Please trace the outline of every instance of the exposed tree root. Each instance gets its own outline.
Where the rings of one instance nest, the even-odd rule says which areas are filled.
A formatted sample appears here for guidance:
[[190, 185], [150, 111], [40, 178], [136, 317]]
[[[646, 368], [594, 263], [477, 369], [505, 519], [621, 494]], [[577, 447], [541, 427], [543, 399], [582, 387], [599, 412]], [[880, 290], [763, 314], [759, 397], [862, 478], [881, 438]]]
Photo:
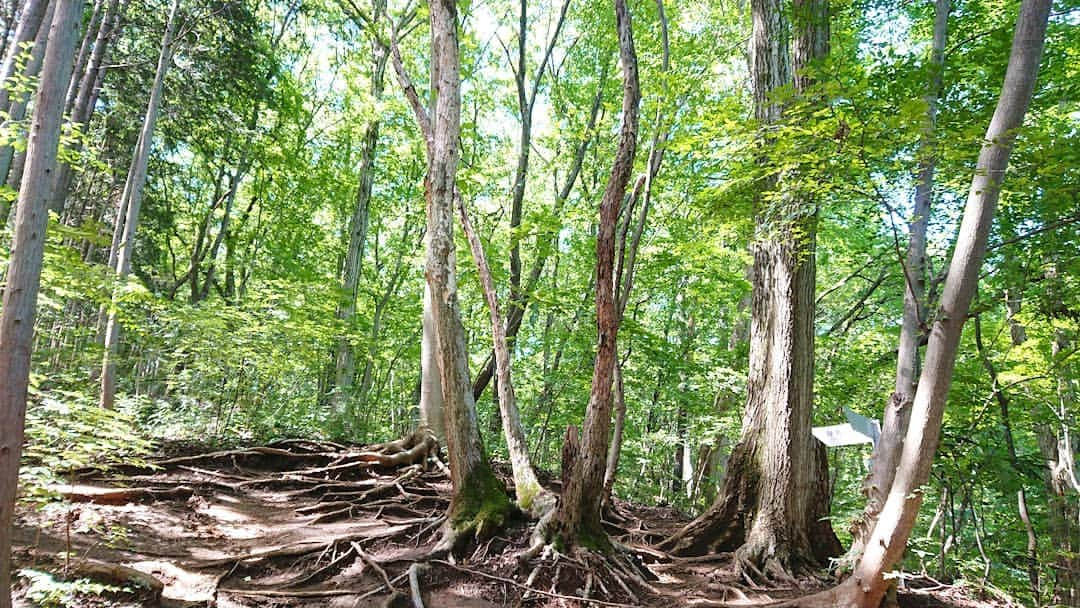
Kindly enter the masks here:
[[107, 488], [79, 485], [53, 485], [45, 487], [47, 491], [57, 494], [72, 502], [87, 502], [91, 503], [117, 505], [133, 502], [176, 499], [187, 499], [194, 493], [194, 489], [185, 485], [165, 489], [151, 488]]
[[129, 585], [145, 589], [150, 595], [154, 602], [160, 600], [165, 585], [154, 576], [126, 566], [89, 559], [77, 559], [67, 565], [67, 573], [75, 577], [92, 579], [120, 585]]

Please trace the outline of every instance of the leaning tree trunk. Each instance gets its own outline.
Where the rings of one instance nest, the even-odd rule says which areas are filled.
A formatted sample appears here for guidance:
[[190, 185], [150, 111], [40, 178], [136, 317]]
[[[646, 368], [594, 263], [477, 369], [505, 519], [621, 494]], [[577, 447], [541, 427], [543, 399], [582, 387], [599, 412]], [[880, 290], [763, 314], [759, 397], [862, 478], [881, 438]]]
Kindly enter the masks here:
[[[88, 56], [81, 76], [73, 73], [67, 97], [71, 107], [68, 118], [72, 126], [83, 129], [88, 125], [99, 95], [101, 85], [106, 67], [104, 63], [105, 55], [115, 29], [119, 27], [119, 18], [120, 0], [110, 0], [101, 18], [94, 40], [92, 50], [87, 50]], [[69, 163], [62, 163], [56, 176], [50, 210], [62, 215], [74, 175], [74, 168]], [[77, 142], [74, 152], [81, 150], [81, 142]], [[90, 32], [86, 33], [84, 46], [90, 38]]]
[[630, 13], [625, 0], [615, 0], [615, 10], [623, 77], [623, 118], [616, 156], [600, 205], [600, 218], [596, 247], [596, 300], [598, 343], [590, 395], [583, 427], [581, 450], [577, 455], [564, 450], [564, 485], [558, 512], [558, 534], [567, 546], [581, 545], [600, 548], [611, 545], [601, 523], [604, 477], [612, 409], [612, 390], [617, 354], [616, 339], [619, 323], [614, 283], [616, 234], [620, 208], [630, 177], [636, 152], [640, 95], [636, 52], [634, 46]]
[[[814, 568], [841, 548], [827, 520], [829, 495], [824, 447], [811, 435], [814, 368], [814, 327], [816, 267], [814, 255], [817, 217], [815, 202], [796, 186], [777, 191], [777, 177], [769, 177], [756, 205], [757, 235], [753, 249], [751, 320], [747, 403], [740, 440], [731, 453], [723, 490], [706, 512], [664, 542], [662, 547], [682, 555], [736, 550], [737, 565], [753, 577], [785, 579], [791, 574]], [[788, 27], [780, 0], [757, 0], [751, 5], [754, 16], [752, 68], [756, 118], [765, 126], [782, 121], [782, 109], [770, 99], [771, 92], [794, 81], [797, 92], [805, 93], [810, 84], [803, 71], [811, 62], [828, 54], [828, 7], [822, 0], [795, 2], [794, 14], [800, 29], [793, 46], [796, 72], [791, 72], [786, 43]], [[797, 182], [797, 176], [785, 176], [785, 181]]]
[[[115, 270], [117, 282], [122, 283], [130, 272], [135, 237], [147, 174], [148, 165], [156, 123], [164, 90], [164, 81], [172, 60], [174, 36], [181, 0], [174, 0], [168, 18], [146, 112], [122, 197], [127, 202], [122, 235], [118, 245]], [[104, 352], [101, 375], [100, 407], [111, 409], [115, 398], [115, 360], [118, 350], [119, 326], [115, 293], [106, 324]]]
[[49, 0], [27, 0], [22, 8], [13, 38], [9, 44], [0, 67], [0, 82], [5, 86], [0, 86], [0, 111], [8, 111], [10, 107], [11, 92], [8, 88], [7, 80], [14, 76], [18, 58], [25, 50], [26, 44], [34, 40], [42, 26], [47, 30], [50, 24], [45, 21]]
[[962, 331], [977, 284], [1000, 191], [1017, 129], [1021, 126], [1033, 92], [1043, 49], [1051, 0], [1024, 0], [1021, 5], [1002, 91], [978, 158], [958, 236], [927, 348], [925, 360], [912, 408], [911, 423], [904, 441], [898, 468], [889, 494], [862, 556], [852, 576], [837, 588], [796, 602], [799, 606], [827, 606], [877, 608], [888, 585], [883, 575], [901, 558], [917, 516], [940, 437], [941, 424]]
[[909, 240], [903, 268], [905, 281], [904, 304], [894, 391], [885, 408], [880, 441], [875, 449], [870, 471], [862, 486], [867, 502], [864, 511], [852, 524], [852, 543], [844, 560], [853, 564], [861, 554], [867, 537], [873, 528], [893, 480], [910, 417], [911, 408], [919, 372], [919, 348], [926, 316], [925, 286], [926, 272], [927, 230], [933, 199], [934, 178], [937, 158], [935, 133], [938, 101], [942, 87], [942, 76], [951, 0], [936, 0], [934, 28], [930, 61], [930, 81], [926, 96], [927, 112], [920, 144], [920, 154], [913, 213], [909, 226]]
[[53, 173], [56, 168], [65, 90], [72, 65], [77, 30], [83, 8], [82, 0], [64, 0], [59, 2], [51, 21], [48, 45], [41, 80], [35, 101], [34, 115], [28, 142], [25, 174], [17, 200], [16, 223], [0, 313], [0, 608], [10, 608], [12, 523], [16, 498], [20, 455], [22, 450], [34, 324], [48, 219], [47, 207]]
[[554, 504], [552, 499], [540, 485], [530, 460], [522, 426], [511, 374], [512, 363], [504, 322], [491, 272], [479, 237], [473, 228], [463, 201], [458, 197], [457, 203], [462, 227], [470, 246], [489, 312], [496, 364], [497, 388], [500, 414], [511, 465], [518, 505], [525, 511], [531, 511], [535, 501], [543, 495], [545, 500], [540, 501], [545, 505]]

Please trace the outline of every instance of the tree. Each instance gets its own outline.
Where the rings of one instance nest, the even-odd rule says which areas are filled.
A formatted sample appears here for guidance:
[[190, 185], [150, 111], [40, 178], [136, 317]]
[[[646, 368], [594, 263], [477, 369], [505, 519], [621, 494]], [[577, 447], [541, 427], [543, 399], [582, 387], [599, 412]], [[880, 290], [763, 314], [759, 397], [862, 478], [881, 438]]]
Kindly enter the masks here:
[[[174, 39], [181, 0], [173, 0], [163, 36], [156, 71], [140, 133], [118, 209], [116, 234], [110, 256], [110, 264], [121, 286], [130, 272], [136, 234], [156, 125], [164, 92], [164, 81], [172, 61]], [[118, 351], [119, 321], [116, 308], [118, 303], [115, 293], [109, 310], [105, 332], [105, 351], [101, 368], [100, 406], [107, 409], [112, 408], [116, 393], [115, 360]]]
[[[756, 236], [753, 245], [753, 285], [747, 401], [740, 440], [731, 453], [724, 488], [707, 511], [663, 543], [664, 547], [681, 555], [736, 550], [737, 565], [750, 576], [783, 579], [816, 566], [840, 549], [827, 519], [829, 496], [824, 448], [811, 434], [814, 371], [815, 263], [817, 204], [794, 169], [768, 174], [755, 201]], [[787, 20], [784, 7], [776, 0], [752, 2], [753, 24], [751, 69], [756, 119], [767, 129], [782, 123], [784, 107], [775, 99], [783, 87], [793, 84], [797, 93], [806, 95], [813, 81], [807, 72], [812, 62], [825, 56], [828, 50], [828, 4], [820, 0], [794, 1], [791, 7], [798, 31], [789, 56]], [[787, 159], [772, 158], [762, 162], [781, 163]]]
[[604, 480], [612, 410], [612, 392], [617, 354], [618, 312], [615, 297], [615, 270], [616, 230], [622, 201], [628, 185], [636, 153], [639, 121], [640, 88], [630, 13], [625, 0], [615, 0], [615, 9], [620, 58], [623, 72], [622, 122], [616, 154], [600, 204], [600, 215], [596, 240], [596, 306], [597, 350], [594, 361], [592, 383], [583, 426], [580, 454], [564, 448], [563, 489], [558, 509], [556, 535], [564, 545], [607, 550], [611, 543], [601, 524]]
[[908, 427], [911, 406], [918, 379], [920, 357], [919, 352], [926, 316], [927, 231], [933, 203], [934, 179], [937, 161], [936, 136], [937, 107], [942, 87], [942, 76], [951, 0], [937, 0], [935, 4], [932, 46], [929, 67], [930, 77], [925, 98], [927, 106], [925, 124], [919, 145], [919, 159], [913, 212], [909, 226], [909, 240], [905, 258], [901, 262], [904, 272], [904, 302], [894, 391], [886, 405], [882, 425], [882, 438], [875, 450], [870, 471], [863, 485], [867, 503], [863, 513], [853, 524], [853, 541], [845, 559], [853, 562], [861, 553], [867, 537], [872, 530], [895, 474], [904, 436]]
[[82, 0], [63, 0], [58, 3], [49, 27], [48, 46], [44, 59], [41, 82], [35, 100], [34, 118], [27, 149], [27, 161], [17, 204], [13, 252], [8, 268], [0, 318], [0, 472], [0, 608], [11, 608], [11, 529], [15, 504], [20, 456], [22, 451], [27, 395], [36, 309], [48, 219], [47, 205], [51, 195], [52, 176], [56, 168], [65, 92], [73, 62], [75, 42], [83, 8]]
[[1033, 93], [1045, 40], [1051, 2], [1047, 0], [1024, 0], [1020, 7], [1004, 82], [994, 114], [983, 140], [939, 306], [936, 312], [912, 408], [911, 423], [905, 437], [897, 471], [888, 496], [861, 558], [851, 578], [833, 589], [792, 603], [797, 606], [823, 606], [877, 608], [888, 586], [884, 575], [903, 554], [923, 497], [922, 487], [927, 481], [940, 438], [941, 425], [962, 332], [975, 291], [1010, 154]]
[[[495, 475], [486, 456], [479, 432], [469, 373], [464, 331], [460, 316], [457, 288], [455, 244], [453, 234], [455, 200], [458, 195], [456, 182], [459, 154], [461, 99], [460, 57], [455, 0], [435, 0], [430, 6], [431, 49], [430, 68], [432, 103], [430, 110], [424, 108], [402, 62], [396, 40], [391, 41], [394, 66], [425, 141], [427, 156], [427, 168], [424, 185], [427, 208], [427, 242], [425, 306], [431, 317], [430, 332], [441, 391], [442, 405], [453, 492], [443, 536], [435, 552], [457, 551], [472, 535], [480, 539], [502, 527], [511, 509], [504, 487]], [[435, 417], [430, 410], [425, 416]]]

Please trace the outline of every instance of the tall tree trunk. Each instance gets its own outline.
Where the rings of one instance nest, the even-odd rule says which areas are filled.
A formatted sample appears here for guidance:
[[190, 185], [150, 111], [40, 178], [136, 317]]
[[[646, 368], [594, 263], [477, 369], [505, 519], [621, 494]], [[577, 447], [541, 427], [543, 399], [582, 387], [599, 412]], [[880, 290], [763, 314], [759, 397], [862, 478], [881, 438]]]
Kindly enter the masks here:
[[[634, 189], [629, 201], [624, 227], [618, 245], [618, 265], [615, 273], [617, 313], [621, 324], [634, 282], [637, 255], [651, 205], [653, 187], [661, 166], [671, 128], [671, 124], [665, 124], [664, 115], [666, 99], [661, 97], [654, 118], [655, 128], [650, 146], [645, 175], [640, 178]], [[603, 499], [606, 504], [610, 501], [620, 458], [627, 410], [622, 375], [621, 362], [617, 361], [614, 381], [615, 431], [608, 451], [604, 484]], [[662, 72], [666, 74], [670, 69], [670, 54], [667, 18], [664, 9], [663, 0], [655, 0], [659, 17], [662, 48]], [[642, 205], [629, 242], [627, 238], [633, 211], [642, 186], [644, 190]]]
[[46, 16], [49, 0], [26, 0], [20, 14], [13, 38], [6, 50], [0, 69], [0, 97], [0, 111], [10, 111], [11, 93], [8, 87], [8, 79], [14, 76], [19, 55], [25, 52], [27, 43], [34, 41], [43, 25], [47, 31], [50, 23], [46, 20]]
[[933, 201], [934, 176], [937, 162], [936, 131], [937, 107], [942, 88], [942, 78], [951, 0], [936, 0], [931, 56], [928, 68], [930, 81], [925, 97], [927, 112], [919, 147], [919, 163], [913, 213], [909, 226], [909, 240], [905, 260], [902, 264], [905, 278], [904, 304], [894, 391], [885, 408], [881, 437], [872, 459], [871, 469], [862, 487], [867, 501], [863, 514], [852, 523], [853, 542], [844, 560], [854, 563], [862, 552], [867, 537], [873, 529], [894, 477], [908, 425], [919, 372], [919, 348], [926, 319], [926, 266], [927, 228]]
[[[457, 32], [458, 24], [455, 0], [436, 0], [430, 3], [431, 57], [430, 75], [432, 107], [426, 110], [405, 70], [393, 33], [391, 50], [394, 68], [425, 139], [427, 156], [427, 169], [424, 182], [427, 207], [427, 241], [425, 308], [430, 315], [425, 345], [432, 362], [424, 355], [425, 379], [430, 377], [431, 367], [437, 367], [442, 399], [442, 411], [453, 491], [442, 538], [435, 552], [455, 551], [471, 538], [488, 535], [503, 525], [511, 507], [503, 485], [495, 475], [485, 453], [479, 432], [474, 399], [469, 379], [468, 358], [457, 293], [456, 260], [453, 232], [461, 105], [460, 55]], [[424, 412], [422, 398], [422, 414], [430, 424], [439, 414], [434, 411]]]
[[45, 56], [42, 77], [35, 100], [34, 115], [30, 131], [24, 181], [17, 200], [16, 223], [0, 313], [0, 608], [11, 608], [11, 551], [13, 514], [16, 500], [19, 464], [23, 444], [26, 406], [37, 301], [48, 221], [47, 204], [50, 196], [51, 176], [56, 167], [65, 90], [73, 60], [75, 41], [83, 7], [82, 0], [59, 0], [50, 24], [48, 49]]
[[[56, 6], [56, 2], [49, 2], [41, 24], [37, 29], [29, 59], [22, 74], [27, 77], [36, 76], [42, 66], [49, 29], [49, 25], [52, 21]], [[0, 146], [0, 179], [15, 191], [19, 190], [25, 162], [25, 152], [16, 153], [13, 146]], [[25, 117], [29, 99], [29, 94], [22, 94], [8, 100], [8, 117], [10, 121], [15, 122], [22, 121]], [[6, 224], [10, 213], [7, 201], [2, 201], [0, 205], [0, 220]]]
[[[829, 494], [824, 447], [811, 436], [814, 368], [814, 351], [816, 203], [796, 186], [777, 192], [778, 178], [769, 176], [756, 202], [757, 235], [753, 244], [753, 279], [747, 404], [739, 443], [733, 448], [722, 493], [706, 512], [662, 544], [675, 553], [690, 554], [736, 550], [736, 563], [749, 577], [782, 579], [817, 566], [841, 548], [827, 520]], [[792, 47], [795, 69], [792, 73], [787, 46], [788, 24], [780, 0], [753, 1], [752, 70], [756, 117], [764, 126], [781, 122], [783, 109], [772, 101], [771, 92], [794, 81], [797, 93], [805, 94], [811, 83], [804, 73], [809, 63], [828, 54], [828, 4], [821, 0], [795, 1], [792, 9], [798, 32]]]
[[1064, 331], [1057, 329], [1052, 349], [1057, 376], [1057, 402], [1054, 406], [1054, 417], [1041, 417], [1035, 426], [1040, 453], [1046, 466], [1043, 472], [1043, 478], [1048, 497], [1047, 512], [1048, 526], [1054, 550], [1054, 573], [1055, 581], [1052, 598], [1054, 604], [1072, 607], [1080, 606], [1080, 534], [1080, 513], [1076, 498], [1080, 489], [1076, 485], [1075, 463], [1076, 451], [1072, 444], [1070, 424], [1075, 419], [1071, 412], [1075, 406], [1075, 388], [1060, 359], [1070, 349]]
[[616, 341], [619, 323], [615, 293], [615, 268], [616, 232], [620, 208], [632, 172], [637, 143], [640, 90], [636, 52], [634, 46], [630, 13], [625, 0], [614, 0], [620, 55], [623, 72], [623, 117], [615, 159], [600, 205], [600, 218], [596, 247], [596, 277], [597, 353], [595, 357], [591, 391], [584, 421], [580, 453], [574, 454], [564, 450], [564, 455], [573, 461], [563, 461], [563, 471], [571, 473], [563, 481], [564, 485], [558, 512], [558, 534], [566, 545], [602, 546], [611, 544], [601, 524], [604, 476], [612, 409], [612, 389], [617, 356]]
[[[154, 132], [164, 91], [164, 81], [172, 60], [174, 37], [181, 0], [173, 0], [162, 41], [158, 62], [143, 123], [122, 197], [126, 202], [123, 232], [118, 245], [116, 264], [114, 268], [118, 284], [125, 281], [130, 271], [135, 238], [146, 179], [150, 153], [152, 148]], [[106, 324], [104, 351], [101, 376], [100, 407], [112, 409], [116, 393], [115, 360], [118, 351], [119, 323], [116, 308], [118, 304], [114, 293]]]
[[912, 408], [911, 421], [904, 443], [896, 475], [878, 520], [853, 575], [844, 583], [829, 591], [801, 600], [797, 605], [877, 608], [888, 586], [884, 575], [901, 557], [916, 519], [940, 437], [941, 424], [962, 331], [976, 287], [1011, 149], [1033, 93], [1043, 49], [1051, 1], [1047, 0], [1024, 0], [1021, 4], [1004, 83], [998, 103], [980, 151], [958, 236], [929, 340]]
[[[337, 317], [347, 329], [353, 324], [356, 312], [357, 293], [367, 236], [375, 168], [374, 164], [378, 144], [380, 124], [377, 118], [373, 118], [366, 127], [364, 131], [359, 172], [359, 182], [353, 211], [349, 223], [349, 238], [342, 278], [343, 300], [338, 304]], [[349, 412], [349, 403], [353, 402], [352, 387], [355, 374], [355, 358], [352, 345], [347, 338], [343, 337], [337, 341], [335, 356], [335, 383], [332, 401], [337, 415], [347, 415], [346, 424], [353, 425], [352, 412]], [[384, 77], [387, 58], [387, 48], [376, 42], [372, 42], [372, 55], [371, 94], [376, 103], [382, 98]], [[375, 0], [373, 21], [377, 24], [381, 22], [386, 10], [385, 0]]]
[[489, 312], [496, 364], [497, 376], [496, 386], [503, 430], [510, 459], [518, 505], [525, 511], [531, 511], [535, 501], [543, 495], [545, 505], [554, 504], [552, 499], [540, 485], [530, 460], [522, 426], [511, 374], [512, 362], [503, 319], [493, 279], [479, 237], [473, 228], [463, 201], [458, 197], [458, 207], [463, 230], [469, 242]]
[[[110, 0], [101, 18], [94, 40], [92, 50], [85, 50], [89, 55], [85, 60], [80, 78], [77, 71], [73, 74], [68, 94], [69, 118], [70, 124], [82, 130], [88, 125], [99, 95], [105, 71], [104, 61], [109, 44], [114, 38], [114, 32], [119, 28], [120, 12], [120, 0]], [[74, 174], [73, 167], [67, 163], [62, 163], [55, 178], [53, 198], [50, 204], [50, 210], [58, 214], [62, 214]], [[84, 45], [88, 45], [91, 35], [89, 29], [84, 38]], [[76, 153], [81, 147], [81, 143], [77, 143]]]

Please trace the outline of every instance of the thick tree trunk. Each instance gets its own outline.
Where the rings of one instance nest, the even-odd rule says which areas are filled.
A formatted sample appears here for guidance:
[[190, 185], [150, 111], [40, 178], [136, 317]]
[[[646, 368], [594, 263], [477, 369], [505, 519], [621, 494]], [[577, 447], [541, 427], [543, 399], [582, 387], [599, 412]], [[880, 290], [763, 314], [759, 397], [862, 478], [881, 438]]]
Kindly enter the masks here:
[[976, 286], [1008, 161], [1017, 130], [1022, 124], [1034, 87], [1044, 44], [1051, 0], [1024, 0], [1021, 5], [1002, 91], [978, 158], [957, 240], [930, 337], [912, 408], [911, 423], [905, 439], [896, 475], [878, 520], [853, 575], [843, 584], [825, 593], [800, 600], [797, 605], [877, 608], [888, 586], [884, 575], [901, 557], [916, 519], [939, 440], [943, 415], [963, 327]]
[[853, 542], [844, 560], [854, 563], [861, 554], [867, 537], [873, 528], [893, 480], [907, 429], [919, 372], [919, 349], [926, 317], [926, 300], [925, 293], [926, 271], [927, 228], [933, 200], [934, 177], [937, 157], [935, 135], [938, 99], [940, 95], [951, 0], [936, 0], [932, 47], [929, 65], [930, 80], [926, 97], [927, 113], [919, 148], [919, 164], [912, 219], [909, 224], [909, 241], [903, 266], [905, 282], [903, 317], [898, 350], [898, 360], [894, 391], [885, 407], [881, 438], [875, 450], [870, 471], [862, 486], [867, 502], [863, 514], [852, 523]]
[[616, 156], [600, 205], [600, 218], [596, 248], [596, 301], [598, 342], [589, 401], [583, 427], [581, 450], [572, 463], [563, 462], [563, 468], [572, 467], [573, 472], [563, 490], [558, 512], [558, 533], [565, 544], [601, 548], [611, 544], [601, 525], [604, 475], [611, 421], [612, 391], [617, 354], [616, 340], [619, 323], [614, 284], [616, 235], [620, 207], [632, 172], [637, 142], [640, 89], [630, 13], [625, 0], [615, 0], [615, 9], [623, 76], [623, 118]]
[[[126, 207], [122, 235], [118, 244], [116, 264], [113, 268], [118, 282], [122, 283], [130, 272], [135, 237], [147, 174], [148, 163], [153, 141], [154, 132], [164, 91], [164, 81], [172, 60], [175, 29], [181, 0], [173, 0], [162, 42], [159, 58], [147, 108], [122, 197]], [[115, 368], [115, 359], [118, 351], [119, 325], [116, 308], [117, 303], [114, 297], [106, 323], [104, 352], [101, 376], [100, 407], [112, 408], [116, 393]]]
[[[751, 576], [781, 579], [814, 568], [841, 549], [828, 521], [829, 490], [824, 447], [811, 436], [814, 368], [815, 258], [816, 204], [799, 191], [768, 192], [777, 186], [771, 177], [757, 203], [757, 237], [752, 247], [754, 257], [747, 403], [740, 440], [733, 450], [722, 493], [705, 513], [662, 544], [674, 553], [687, 554], [737, 550], [737, 564]], [[800, 30], [793, 47], [796, 70], [792, 75], [786, 43], [788, 27], [780, 0], [757, 0], [751, 5], [754, 16], [752, 68], [756, 118], [764, 125], [780, 122], [782, 111], [769, 97], [772, 91], [794, 80], [797, 92], [804, 93], [810, 84], [802, 71], [813, 61], [828, 53], [828, 8], [824, 1], [796, 2], [793, 12]]]
[[450, 470], [454, 490], [451, 500], [445, 534], [439, 550], [454, 550], [474, 532], [478, 536], [487, 535], [502, 526], [511, 507], [502, 484], [495, 475], [485, 454], [477, 424], [475, 405], [469, 380], [468, 357], [458, 303], [453, 232], [460, 125], [460, 71], [456, 5], [454, 0], [436, 0], [430, 4], [432, 111], [427, 115], [416, 97], [411, 99], [427, 141], [428, 160], [425, 181], [429, 245], [425, 270], [430, 296], [431, 327], [440, 379]]
[[0, 316], [0, 608], [11, 608], [11, 533], [17, 490], [19, 463], [22, 450], [37, 296], [39, 287], [48, 219], [47, 207], [53, 173], [56, 168], [65, 89], [73, 60], [75, 41], [83, 7], [82, 0], [59, 0], [50, 24], [48, 45], [28, 142], [25, 175], [17, 201], [16, 221]]

